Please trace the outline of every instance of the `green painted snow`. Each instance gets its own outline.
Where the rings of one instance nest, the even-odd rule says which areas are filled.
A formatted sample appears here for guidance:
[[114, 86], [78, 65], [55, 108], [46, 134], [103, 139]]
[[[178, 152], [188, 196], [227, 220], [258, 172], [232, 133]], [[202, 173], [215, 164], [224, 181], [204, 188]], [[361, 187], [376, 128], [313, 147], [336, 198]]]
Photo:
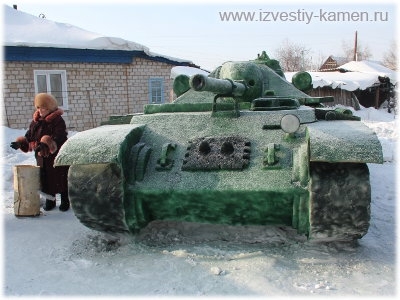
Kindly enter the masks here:
[[[145, 106], [144, 114], [113, 116], [105, 123], [118, 125], [107, 125], [75, 134], [65, 143], [56, 159], [55, 165], [73, 165], [69, 177], [74, 181], [70, 185], [71, 202], [82, 222], [92, 228], [104, 231], [135, 232], [154, 220], [172, 220], [228, 224], [291, 225], [301, 233], [308, 234], [310, 229], [310, 162], [339, 162], [382, 163], [382, 150], [379, 141], [373, 132], [359, 121], [317, 121], [314, 109], [298, 104], [308, 104], [314, 106], [333, 99], [329, 97], [311, 97], [296, 88], [279, 73], [280, 67], [263, 54], [256, 62], [227, 62], [213, 72], [209, 77], [240, 82], [230, 95], [216, 95], [211, 91], [186, 91], [188, 78], [182, 77], [182, 82], [176, 88], [180, 95], [173, 103]], [[261, 98], [260, 103], [274, 97], [292, 100], [297, 104], [285, 110], [277, 110], [276, 106], [260, 111], [250, 109], [252, 100]], [[298, 132], [287, 134], [280, 127], [281, 118], [288, 114], [295, 115], [301, 123]], [[209, 87], [224, 92], [232, 87], [229, 83], [213, 80]], [[247, 158], [242, 170], [235, 164], [241, 161], [239, 148]], [[195, 155], [193, 167], [188, 171], [182, 166]], [[250, 141], [249, 147], [234, 145], [235, 140], [238, 144]], [[208, 142], [200, 148], [202, 137]], [[350, 119], [345, 110], [341, 114]], [[272, 63], [275, 67], [271, 69], [266, 66]], [[214, 100], [217, 108], [212, 113]], [[209, 159], [220, 160], [221, 165]], [[207, 164], [215, 169], [206, 169]], [[306, 89], [309, 85], [300, 83]]]
[[[247, 61], [242, 62], [226, 62], [209, 76], [211, 77], [221, 79], [229, 78], [229, 79], [246, 85], [246, 89], [243, 95], [235, 97], [237, 101], [251, 102], [253, 99], [272, 95], [280, 97], [297, 98], [309, 98], [310, 96], [297, 89], [283, 77], [279, 75], [273, 70], [266, 66], [266, 64]], [[206, 90], [199, 92], [189, 90], [174, 101], [178, 103], [188, 102], [190, 103], [209, 102], [213, 102], [215, 95], [212, 90], [208, 91]]]
[[[276, 113], [255, 112], [247, 111], [237, 118], [213, 118], [209, 112], [175, 113], [166, 113], [139, 115], [132, 118], [131, 124], [146, 124], [140, 143], [152, 146], [152, 156], [146, 168], [146, 173], [143, 180], [133, 182], [127, 187], [135, 202], [126, 205], [127, 222], [132, 230], [142, 227], [152, 220], [179, 220], [231, 224], [292, 224], [294, 206], [301, 194], [306, 200], [308, 193], [305, 188], [293, 181], [297, 176], [293, 172], [293, 150], [307, 144], [303, 125], [296, 137], [288, 140], [281, 129], [267, 130], [262, 128], [267, 124], [279, 125], [280, 120]], [[181, 171], [189, 140], [211, 136], [219, 137], [230, 136], [238, 136], [245, 137], [251, 141], [250, 165], [242, 170], [196, 171]], [[174, 162], [172, 168], [167, 171], [157, 171], [157, 160], [162, 154], [162, 146], [167, 143], [177, 145], [168, 157]], [[281, 145], [276, 153], [279, 163], [275, 166], [265, 166], [264, 161], [269, 143], [275, 143]], [[308, 212], [297, 208], [296, 225], [301, 232], [307, 232]], [[313, 119], [308, 114], [311, 110], [297, 110], [301, 119]], [[282, 116], [293, 111], [287, 111], [277, 114]]]
[[283, 192], [275, 191], [242, 191], [230, 190], [226, 191], [206, 189], [188, 190], [145, 190], [139, 189], [133, 193], [135, 202], [143, 208], [142, 211], [148, 212], [142, 218], [146, 223], [155, 220], [173, 220], [197, 222], [240, 225], [257, 224], [269, 224], [292, 225], [294, 199], [295, 191], [287, 191]]
[[328, 122], [322, 121], [306, 126], [310, 140], [310, 161], [339, 162], [354, 162], [377, 163], [383, 163], [382, 147], [375, 133], [362, 123], [357, 121], [330, 121]]
[[138, 125], [134, 126], [130, 125], [107, 125], [77, 133], [66, 141], [55, 160], [55, 166], [65, 165], [82, 164], [88, 164], [107, 163], [112, 162], [124, 165], [126, 161], [126, 155], [127, 151], [130, 151], [131, 147], [138, 142], [144, 129], [144, 125]]

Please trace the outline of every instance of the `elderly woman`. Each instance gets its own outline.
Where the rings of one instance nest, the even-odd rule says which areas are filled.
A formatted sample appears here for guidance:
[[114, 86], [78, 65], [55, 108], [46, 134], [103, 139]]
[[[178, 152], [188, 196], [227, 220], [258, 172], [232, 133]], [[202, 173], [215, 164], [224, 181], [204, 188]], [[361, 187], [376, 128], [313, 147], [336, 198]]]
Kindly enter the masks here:
[[67, 177], [68, 167], [53, 167], [55, 158], [60, 148], [67, 139], [67, 134], [65, 121], [62, 117], [63, 111], [59, 108], [56, 100], [52, 95], [45, 93], [38, 93], [34, 99], [34, 105], [36, 110], [33, 115], [33, 119], [25, 136], [18, 137], [15, 142], [12, 142], [10, 146], [15, 149], [19, 149], [25, 152], [34, 151], [37, 164], [40, 168], [42, 192], [46, 195], [46, 201], [44, 207], [44, 211], [52, 210], [56, 205], [56, 194], [61, 194], [61, 203], [58, 210], [67, 211], [70, 206], [68, 195], [67, 182]]

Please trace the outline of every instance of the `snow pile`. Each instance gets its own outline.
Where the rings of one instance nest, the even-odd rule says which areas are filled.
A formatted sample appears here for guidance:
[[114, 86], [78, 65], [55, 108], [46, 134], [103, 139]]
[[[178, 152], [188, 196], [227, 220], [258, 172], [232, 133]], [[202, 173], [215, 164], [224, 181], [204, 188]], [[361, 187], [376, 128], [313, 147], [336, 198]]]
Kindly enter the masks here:
[[375, 132], [379, 138], [380, 142], [382, 146], [383, 154], [384, 161], [391, 162], [396, 162], [396, 146], [398, 138], [398, 131], [399, 123], [398, 119], [395, 119], [393, 114], [386, 113], [382, 110], [377, 110], [371, 107], [369, 108], [364, 108], [358, 111], [354, 111], [354, 109], [350, 108], [353, 112], [354, 115], [361, 117], [363, 123], [365, 124]]
[[180, 75], [186, 75], [189, 77], [193, 75], [199, 74], [203, 74], [207, 76], [209, 75], [209, 72], [203, 70], [198, 68], [183, 66], [176, 66], [171, 69], [171, 73], [170, 78], [173, 79]]
[[395, 233], [396, 215], [395, 175], [396, 163], [394, 152], [398, 135], [394, 115], [381, 110], [363, 109], [354, 113], [362, 117], [362, 121], [376, 132], [383, 146], [383, 150], [387, 161], [383, 164], [369, 164], [372, 193], [371, 222], [369, 233], [355, 244], [343, 244], [339, 243], [319, 244], [308, 242], [291, 228], [282, 227], [209, 225], [192, 223], [157, 221], [150, 224], [137, 236], [111, 236], [91, 230], [80, 224], [71, 210], [64, 213], [56, 209], [34, 218], [16, 218], [13, 213], [12, 166], [16, 164], [34, 164], [33, 153], [25, 154], [10, 148], [8, 144], [18, 136], [25, 134], [25, 130], [16, 130], [3, 127], [2, 157], [4, 240], [4, 276], [3, 289], [5, 296], [133, 296], [138, 297], [161, 296], [307, 296], [311, 295], [336, 297], [351, 296], [396, 296], [396, 237]]

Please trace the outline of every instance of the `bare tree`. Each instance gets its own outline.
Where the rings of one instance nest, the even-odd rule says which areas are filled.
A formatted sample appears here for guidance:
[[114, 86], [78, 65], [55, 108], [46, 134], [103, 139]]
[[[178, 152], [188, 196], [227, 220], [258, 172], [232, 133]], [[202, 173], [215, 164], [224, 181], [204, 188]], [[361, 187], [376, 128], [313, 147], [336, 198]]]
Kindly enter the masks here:
[[393, 70], [397, 70], [397, 46], [395, 41], [393, 41], [390, 46], [388, 50], [384, 53], [383, 60], [383, 65]]
[[[368, 46], [364, 46], [358, 41], [357, 46], [356, 57], [356, 61], [367, 60], [373, 57], [372, 56], [370, 50]], [[345, 56], [348, 61], [353, 61], [354, 59], [354, 43], [350, 43], [345, 41], [342, 41], [342, 46], [344, 53], [344, 58]]]
[[326, 61], [327, 57], [326, 55], [321, 52], [319, 52], [318, 55], [315, 56], [311, 58], [311, 64], [307, 70], [313, 71], [317, 71], [323, 64]]
[[309, 57], [310, 49], [307, 49], [305, 46], [296, 44], [291, 42], [287, 39], [285, 39], [276, 51], [276, 57], [280, 62], [281, 66], [285, 72], [291, 72], [304, 70], [308, 69], [311, 65], [311, 58]]

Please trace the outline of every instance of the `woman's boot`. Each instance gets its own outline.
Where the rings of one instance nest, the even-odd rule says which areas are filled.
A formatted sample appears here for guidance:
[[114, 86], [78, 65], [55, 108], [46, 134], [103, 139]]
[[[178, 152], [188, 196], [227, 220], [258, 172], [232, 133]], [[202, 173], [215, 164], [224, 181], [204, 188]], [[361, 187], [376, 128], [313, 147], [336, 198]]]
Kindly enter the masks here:
[[59, 207], [59, 210], [62, 211], [67, 211], [70, 207], [70, 203], [68, 195], [68, 193], [66, 192], [62, 193], [61, 194], [61, 203]]
[[46, 200], [45, 204], [43, 208], [45, 211], [49, 211], [53, 209], [56, 205], [56, 200], [54, 200], [46, 199]]

